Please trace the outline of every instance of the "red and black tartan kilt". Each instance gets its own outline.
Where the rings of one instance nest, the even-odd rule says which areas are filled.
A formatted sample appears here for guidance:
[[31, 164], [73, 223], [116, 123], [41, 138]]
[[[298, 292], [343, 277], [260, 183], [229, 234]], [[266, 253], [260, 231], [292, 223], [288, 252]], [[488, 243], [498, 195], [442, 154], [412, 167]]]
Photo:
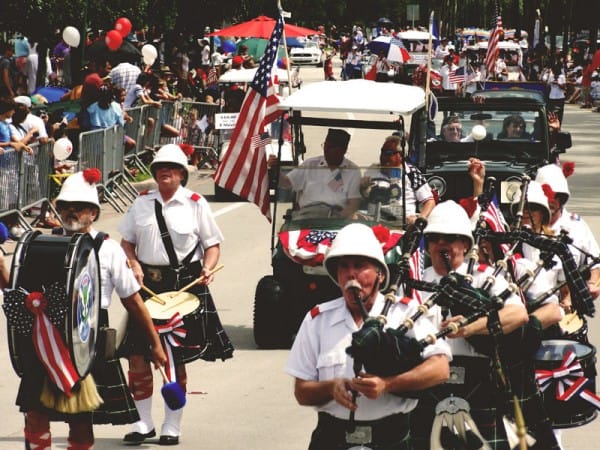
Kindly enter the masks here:
[[429, 450], [432, 426], [435, 416], [435, 406], [442, 400], [452, 395], [466, 400], [470, 406], [470, 413], [482, 436], [493, 450], [510, 450], [502, 420], [505, 402], [504, 393], [499, 389], [494, 380], [492, 363], [490, 359], [474, 357], [454, 356], [451, 367], [461, 367], [465, 369], [465, 382], [460, 384], [446, 383], [424, 391], [417, 406], [410, 414], [410, 422], [411, 436], [414, 450]]

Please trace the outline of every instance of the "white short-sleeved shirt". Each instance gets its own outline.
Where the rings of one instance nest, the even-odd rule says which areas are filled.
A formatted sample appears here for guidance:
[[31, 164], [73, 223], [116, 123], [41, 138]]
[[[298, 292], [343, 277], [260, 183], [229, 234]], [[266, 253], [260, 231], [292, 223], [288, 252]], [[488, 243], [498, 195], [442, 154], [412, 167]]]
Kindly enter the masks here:
[[[290, 353], [285, 372], [298, 379], [314, 381], [325, 381], [337, 378], [354, 378], [353, 358], [346, 353], [346, 348], [351, 345], [352, 333], [359, 330], [346, 305], [344, 298], [339, 298], [320, 305], [307, 314], [301, 326]], [[406, 413], [415, 408], [418, 400], [405, 398], [385, 392], [379, 399], [371, 400], [362, 395], [357, 398], [356, 420], [374, 420], [398, 413]], [[388, 316], [388, 327], [397, 328], [405, 318], [409, 317], [417, 310], [418, 302], [412, 301], [408, 304], [399, 302], [391, 307]], [[416, 321], [413, 329], [408, 332], [408, 336], [422, 339], [437, 331], [427, 317], [421, 317]], [[318, 411], [326, 412], [340, 419], [348, 419], [350, 411], [333, 400], [314, 408]], [[428, 358], [434, 355], [445, 354], [450, 361], [451, 357], [448, 345], [443, 339], [423, 349], [422, 357]], [[374, 317], [380, 313], [385, 302], [382, 295], [378, 294], [370, 313]]]
[[27, 132], [34, 128], [36, 128], [38, 132], [38, 139], [48, 138], [46, 127], [44, 120], [40, 117], [33, 114], [29, 113], [21, 125], [25, 130]]
[[323, 155], [307, 159], [300, 167], [290, 171], [287, 175], [294, 191], [300, 192], [298, 203], [300, 208], [315, 203], [322, 202], [332, 205], [337, 205], [344, 207], [349, 199], [360, 198], [360, 170], [357, 165], [345, 158], [337, 169], [330, 170]]
[[[453, 356], [488, 357], [476, 351], [470, 343], [464, 338], [451, 338], [447, 340]], [[493, 271], [490, 267], [484, 266], [479, 266], [474, 269], [472, 286], [475, 288], [481, 287], [484, 283], [487, 277], [491, 275]], [[439, 329], [443, 320], [441, 308], [435, 304], [430, 310], [429, 315], [435, 327]], [[507, 281], [502, 277], [496, 277], [496, 281], [490, 290], [491, 295], [497, 295], [503, 292], [508, 286]], [[433, 267], [429, 267], [424, 271], [423, 280], [425, 281], [438, 283], [442, 277], [436, 273]], [[516, 294], [512, 294], [504, 301], [504, 305], [517, 305], [525, 307], [520, 298]], [[466, 274], [468, 265], [464, 263], [455, 271], [460, 274]], [[423, 292], [423, 302], [433, 293], [429, 292]]]
[[[110, 306], [113, 289], [120, 298], [126, 298], [134, 294], [140, 290], [140, 286], [134, 277], [133, 272], [127, 264], [127, 258], [123, 250], [117, 241], [109, 238], [104, 240], [98, 254], [100, 266], [101, 280], [101, 307], [106, 309]], [[95, 239], [98, 233], [96, 229], [92, 229], [89, 234]]]
[[196, 250], [191, 262], [201, 260], [205, 249], [221, 243], [224, 239], [207, 202], [204, 198], [190, 190], [180, 186], [173, 197], [165, 205], [159, 192], [154, 190], [138, 197], [125, 215], [118, 228], [122, 238], [136, 246], [136, 253], [139, 261], [148, 265], [165, 266], [169, 265], [169, 258], [160, 235], [155, 213], [155, 199], [162, 204], [162, 212], [173, 243], [178, 260], [182, 261], [195, 247]]
[[571, 251], [577, 265], [581, 265], [586, 264], [586, 255], [577, 249], [580, 249], [594, 256], [600, 256], [600, 249], [594, 236], [586, 222], [578, 215], [574, 213], [570, 213], [565, 209], [563, 209], [561, 216], [552, 226], [553, 231], [558, 235], [562, 229], [567, 231], [571, 239], [573, 239], [573, 245], [568, 245]]

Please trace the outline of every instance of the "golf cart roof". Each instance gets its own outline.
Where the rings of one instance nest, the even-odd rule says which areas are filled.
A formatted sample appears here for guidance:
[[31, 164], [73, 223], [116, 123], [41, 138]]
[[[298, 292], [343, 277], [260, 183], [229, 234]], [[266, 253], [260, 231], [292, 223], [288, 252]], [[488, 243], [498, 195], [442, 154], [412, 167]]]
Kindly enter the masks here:
[[[231, 69], [224, 73], [218, 80], [219, 83], [248, 83], [252, 82], [258, 68], [252, 68], [250, 69]], [[287, 70], [277, 69], [277, 72], [276, 72], [280, 82], [288, 82], [288, 74]]]
[[[426, 31], [412, 30], [409, 30], [397, 33], [396, 36], [400, 39], [411, 40], [426, 41], [430, 38], [430, 33]], [[433, 37], [434, 41], [436, 38], [434, 35]]]
[[425, 105], [425, 91], [419, 87], [393, 83], [384, 83], [361, 79], [345, 81], [325, 81], [308, 84], [297, 90], [279, 104], [278, 108], [283, 110], [306, 111], [366, 113], [405, 115], [410, 115]]

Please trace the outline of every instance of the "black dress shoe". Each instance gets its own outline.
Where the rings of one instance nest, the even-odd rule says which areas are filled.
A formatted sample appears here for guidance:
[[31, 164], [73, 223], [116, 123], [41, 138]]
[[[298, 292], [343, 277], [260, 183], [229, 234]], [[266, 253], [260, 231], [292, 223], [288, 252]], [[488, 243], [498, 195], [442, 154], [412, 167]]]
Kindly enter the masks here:
[[179, 437], [177, 436], [161, 435], [159, 441], [159, 445], [178, 445], [179, 441]]
[[132, 445], [138, 445], [144, 442], [145, 439], [151, 438], [156, 436], [155, 428], [147, 433], [131, 432], [125, 435], [123, 439], [124, 443]]

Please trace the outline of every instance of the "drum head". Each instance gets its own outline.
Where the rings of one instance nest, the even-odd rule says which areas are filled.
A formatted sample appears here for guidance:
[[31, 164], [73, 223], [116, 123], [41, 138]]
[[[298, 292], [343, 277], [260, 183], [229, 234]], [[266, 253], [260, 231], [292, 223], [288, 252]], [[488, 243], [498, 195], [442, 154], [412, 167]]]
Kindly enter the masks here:
[[71, 313], [67, 319], [65, 332], [73, 363], [80, 376], [83, 377], [88, 374], [92, 367], [96, 354], [96, 341], [98, 337], [99, 317], [101, 301], [100, 294], [100, 272], [98, 259], [91, 236], [86, 235], [79, 235], [72, 241], [67, 255], [68, 267], [67, 285], [69, 289], [68, 293], [72, 303]]
[[150, 298], [146, 300], [145, 304], [149, 311], [151, 317], [156, 320], [169, 320], [175, 313], [179, 312], [182, 317], [196, 310], [200, 305], [200, 301], [198, 297], [192, 293], [186, 292], [177, 293], [177, 291], [171, 291], [158, 294], [159, 298], [165, 302], [164, 306]]
[[575, 312], [566, 314], [563, 318], [559, 323], [560, 327], [565, 334], [573, 334], [577, 332], [584, 324], [584, 322], [580, 316]]
[[[10, 285], [12, 289], [23, 288], [30, 292], [43, 291], [45, 287], [57, 282], [64, 284], [70, 303], [70, 308], [64, 319], [64, 324], [60, 331], [78, 374], [83, 378], [90, 371], [94, 361], [100, 309], [100, 277], [99, 266], [91, 235], [77, 234], [69, 237], [43, 234], [38, 231], [24, 233], [17, 245], [11, 266]], [[18, 375], [23, 375], [19, 357], [23, 351], [28, 351], [9, 327], [8, 333], [11, 361]]]
[[571, 340], [566, 340], [557, 339], [553, 340], [543, 340], [535, 355], [535, 361], [556, 361], [560, 362], [564, 358], [568, 351], [573, 351], [580, 360], [583, 358], [587, 357], [595, 351], [593, 347]]

